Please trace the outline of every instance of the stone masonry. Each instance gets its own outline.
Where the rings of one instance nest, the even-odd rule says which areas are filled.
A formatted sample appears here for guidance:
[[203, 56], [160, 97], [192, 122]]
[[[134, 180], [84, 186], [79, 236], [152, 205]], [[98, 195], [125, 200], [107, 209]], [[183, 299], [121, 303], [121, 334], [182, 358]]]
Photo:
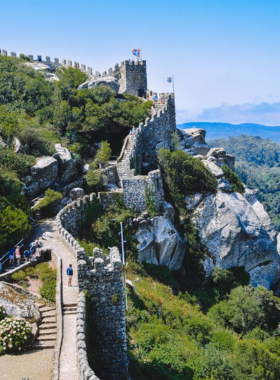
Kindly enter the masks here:
[[[86, 196], [73, 202], [60, 211], [56, 217], [58, 233], [72, 252], [77, 261], [77, 266], [79, 294], [76, 332], [77, 336], [77, 345], [79, 369], [79, 380], [99, 380], [95, 374], [93, 369], [89, 367], [86, 339], [88, 329], [94, 329], [94, 333], [95, 339], [94, 344], [97, 346], [100, 380], [126, 380], [128, 368], [124, 304], [123, 293], [122, 270], [121, 260], [119, 252], [116, 247], [110, 248], [110, 256], [103, 257], [101, 250], [94, 250], [94, 257], [86, 258], [85, 251], [76, 240], [69, 230], [75, 235], [88, 207], [95, 201], [95, 193], [90, 196]], [[93, 311], [90, 322], [91, 326], [86, 326], [86, 308], [89, 303]], [[87, 303], [83, 292], [86, 292], [89, 298], [89, 302]]]

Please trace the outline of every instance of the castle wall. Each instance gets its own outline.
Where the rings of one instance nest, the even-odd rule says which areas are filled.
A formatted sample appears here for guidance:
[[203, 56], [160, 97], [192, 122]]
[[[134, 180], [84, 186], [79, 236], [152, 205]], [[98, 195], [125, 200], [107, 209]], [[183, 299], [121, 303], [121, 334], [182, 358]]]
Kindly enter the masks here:
[[[78, 303], [77, 323], [76, 327], [79, 371], [79, 380], [87, 380], [93, 376], [95, 380], [99, 380], [90, 366], [88, 360], [88, 356], [86, 338], [88, 332], [94, 330], [95, 341], [93, 343], [97, 348], [98, 365], [101, 380], [127, 380], [127, 353], [125, 319], [123, 292], [122, 269], [120, 254], [116, 247], [110, 249], [110, 256], [103, 257], [101, 250], [94, 250], [94, 257], [89, 258], [85, 256], [85, 251], [79, 244], [69, 230], [76, 233], [88, 207], [95, 201], [95, 193], [90, 196], [86, 196], [73, 202], [58, 213], [56, 218], [57, 222], [57, 229], [59, 234], [77, 261], [78, 283], [80, 293]], [[91, 301], [91, 311], [89, 320], [90, 326], [86, 323], [87, 304], [84, 292], [86, 291]]]
[[131, 178], [125, 179], [122, 181], [123, 189], [123, 201], [126, 207], [134, 208], [138, 211], [142, 212], [147, 210], [146, 193], [153, 199], [155, 206], [158, 212], [160, 209], [161, 203], [164, 199], [164, 195], [161, 174], [160, 170], [156, 170], [151, 172], [146, 176], [138, 176]]
[[147, 78], [146, 65], [146, 61], [127, 61], [127, 60], [122, 63], [120, 70], [121, 74], [119, 81], [120, 87], [119, 93], [123, 94], [127, 94], [136, 96], [143, 95], [138, 93], [141, 92], [147, 89]]

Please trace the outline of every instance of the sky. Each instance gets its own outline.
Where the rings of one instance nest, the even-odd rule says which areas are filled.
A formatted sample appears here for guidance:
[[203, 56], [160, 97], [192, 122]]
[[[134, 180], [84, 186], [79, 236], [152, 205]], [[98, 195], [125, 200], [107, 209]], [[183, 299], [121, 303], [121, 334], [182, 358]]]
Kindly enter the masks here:
[[280, 0], [152, 0], [131, 1], [125, 0], [75, 0], [49, 0], [45, 2], [36, 0], [1, 0], [0, 37], [0, 49], [20, 53], [56, 57], [84, 63], [101, 72], [126, 59], [132, 58], [131, 49], [142, 48], [142, 58], [147, 60], [148, 88], [160, 92], [171, 92], [173, 87], [166, 80], [167, 76], [174, 75], [177, 116], [177, 122], [197, 121], [238, 122], [260, 122], [267, 125], [280, 125]]

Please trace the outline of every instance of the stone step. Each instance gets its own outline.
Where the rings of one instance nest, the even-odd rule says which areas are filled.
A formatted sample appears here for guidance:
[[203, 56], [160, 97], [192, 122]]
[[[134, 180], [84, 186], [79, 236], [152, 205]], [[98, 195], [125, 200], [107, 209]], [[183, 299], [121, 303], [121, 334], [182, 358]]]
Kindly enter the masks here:
[[77, 310], [77, 306], [66, 306], [68, 307], [63, 307], [63, 311], [72, 311]]
[[51, 329], [39, 329], [39, 337], [43, 336], [48, 335], [56, 334], [57, 333], [57, 329], [53, 328]]
[[43, 336], [39, 335], [38, 340], [40, 342], [47, 341], [51, 341], [56, 340], [56, 334], [51, 334], [53, 335], [45, 335]]
[[41, 313], [51, 311], [55, 311], [56, 309], [55, 307], [51, 307], [43, 305], [43, 307], [40, 307], [40, 311]]
[[68, 304], [64, 304], [62, 305], [63, 309], [65, 307], [75, 307], [73, 306], [77, 307], [77, 303], [69, 303]]
[[49, 341], [41, 342], [37, 341], [31, 348], [36, 349], [53, 349], [55, 346], [55, 341], [53, 341], [47, 342]]
[[39, 331], [44, 330], [48, 331], [54, 329], [58, 328], [57, 327], [55, 322], [55, 324], [53, 323], [43, 323], [45, 324], [40, 324], [39, 329]]
[[63, 315], [77, 314], [77, 311], [63, 311]]
[[56, 313], [56, 312], [52, 310], [52, 311], [41, 312], [41, 315], [43, 319], [46, 318], [51, 317], [55, 317]]
[[42, 321], [41, 323], [44, 324], [51, 324], [56, 323], [56, 318], [54, 317], [45, 317]]

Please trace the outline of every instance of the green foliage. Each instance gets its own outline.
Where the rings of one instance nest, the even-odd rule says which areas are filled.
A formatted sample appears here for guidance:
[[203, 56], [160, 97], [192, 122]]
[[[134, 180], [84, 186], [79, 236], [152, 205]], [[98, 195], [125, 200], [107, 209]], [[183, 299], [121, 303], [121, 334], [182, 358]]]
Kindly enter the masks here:
[[26, 268], [25, 272], [26, 276], [28, 276], [32, 278], [36, 278], [38, 275], [38, 271], [33, 267], [28, 267], [30, 268]]
[[227, 153], [234, 154], [236, 159], [235, 167], [235, 171], [241, 181], [245, 183], [248, 188], [258, 188], [257, 197], [271, 217], [273, 222], [280, 232], [280, 191], [280, 145], [268, 139], [262, 139], [256, 136], [250, 136], [242, 135], [237, 137], [229, 137], [228, 140], [222, 139], [209, 141], [210, 147], [219, 146], [224, 147]]
[[184, 212], [185, 196], [198, 192], [201, 193], [216, 192], [217, 188], [217, 181], [213, 174], [207, 169], [199, 159], [194, 158], [181, 150], [178, 150], [171, 152], [165, 149], [160, 149], [158, 157], [159, 164], [163, 174], [164, 183], [176, 207]]
[[88, 170], [87, 174], [86, 175], [86, 181], [88, 186], [90, 187], [91, 191], [95, 191], [98, 192], [98, 190], [104, 186], [104, 179], [100, 170]]
[[232, 328], [239, 333], [245, 334], [258, 326], [263, 330], [269, 332], [276, 329], [280, 321], [280, 303], [279, 299], [273, 296], [273, 293], [261, 287], [255, 288], [251, 286], [239, 287], [233, 289], [228, 299], [212, 307], [208, 313], [209, 317], [219, 324]]
[[177, 130], [173, 133], [173, 142], [174, 150], [176, 150], [180, 149], [180, 140], [178, 135]]
[[17, 272], [12, 275], [12, 279], [16, 282], [23, 282], [26, 278], [27, 277], [25, 272], [21, 270], [18, 272]]
[[55, 302], [56, 296], [56, 282], [57, 272], [56, 270], [51, 268], [48, 263], [41, 263], [36, 266], [36, 270], [39, 274], [39, 278], [42, 282], [43, 284], [42, 285], [39, 289], [40, 295], [47, 300]]
[[33, 212], [40, 211], [44, 217], [51, 216], [52, 216], [55, 210], [55, 206], [61, 201], [63, 197], [61, 193], [54, 191], [50, 189], [47, 189], [45, 193], [45, 197], [33, 208]]
[[20, 178], [25, 176], [29, 174], [29, 166], [35, 164], [35, 160], [33, 156], [19, 155], [15, 154], [12, 150], [7, 147], [0, 149], [0, 168], [7, 172], [13, 172], [17, 174]]
[[0, 321], [7, 317], [7, 314], [5, 310], [4, 306], [0, 305]]
[[152, 217], [152, 218], [158, 214], [157, 210], [156, 209], [154, 196], [153, 185], [152, 182], [147, 190], [147, 186], [145, 180], [143, 178], [145, 190], [145, 200], [148, 212], [150, 217]]
[[99, 164], [104, 164], [104, 165], [108, 162], [111, 155], [111, 150], [110, 145], [107, 141], [103, 141], [102, 140], [100, 149], [97, 152], [95, 158], [92, 164], [93, 169], [94, 168], [98, 167]]
[[228, 181], [232, 187], [233, 191], [236, 192], [243, 194], [245, 189], [243, 184], [242, 182], [237, 176], [228, 166], [224, 165], [221, 166], [223, 167], [221, 167], [224, 173], [225, 179], [228, 180]]
[[0, 353], [6, 354], [4, 353], [16, 352], [20, 351], [27, 347], [30, 343], [32, 338], [32, 334], [31, 327], [25, 321], [21, 320], [17, 320], [17, 318], [9, 317], [4, 319], [0, 323]]
[[112, 297], [112, 303], [115, 305], [117, 305], [118, 301], [118, 295], [117, 294], [113, 294]]

